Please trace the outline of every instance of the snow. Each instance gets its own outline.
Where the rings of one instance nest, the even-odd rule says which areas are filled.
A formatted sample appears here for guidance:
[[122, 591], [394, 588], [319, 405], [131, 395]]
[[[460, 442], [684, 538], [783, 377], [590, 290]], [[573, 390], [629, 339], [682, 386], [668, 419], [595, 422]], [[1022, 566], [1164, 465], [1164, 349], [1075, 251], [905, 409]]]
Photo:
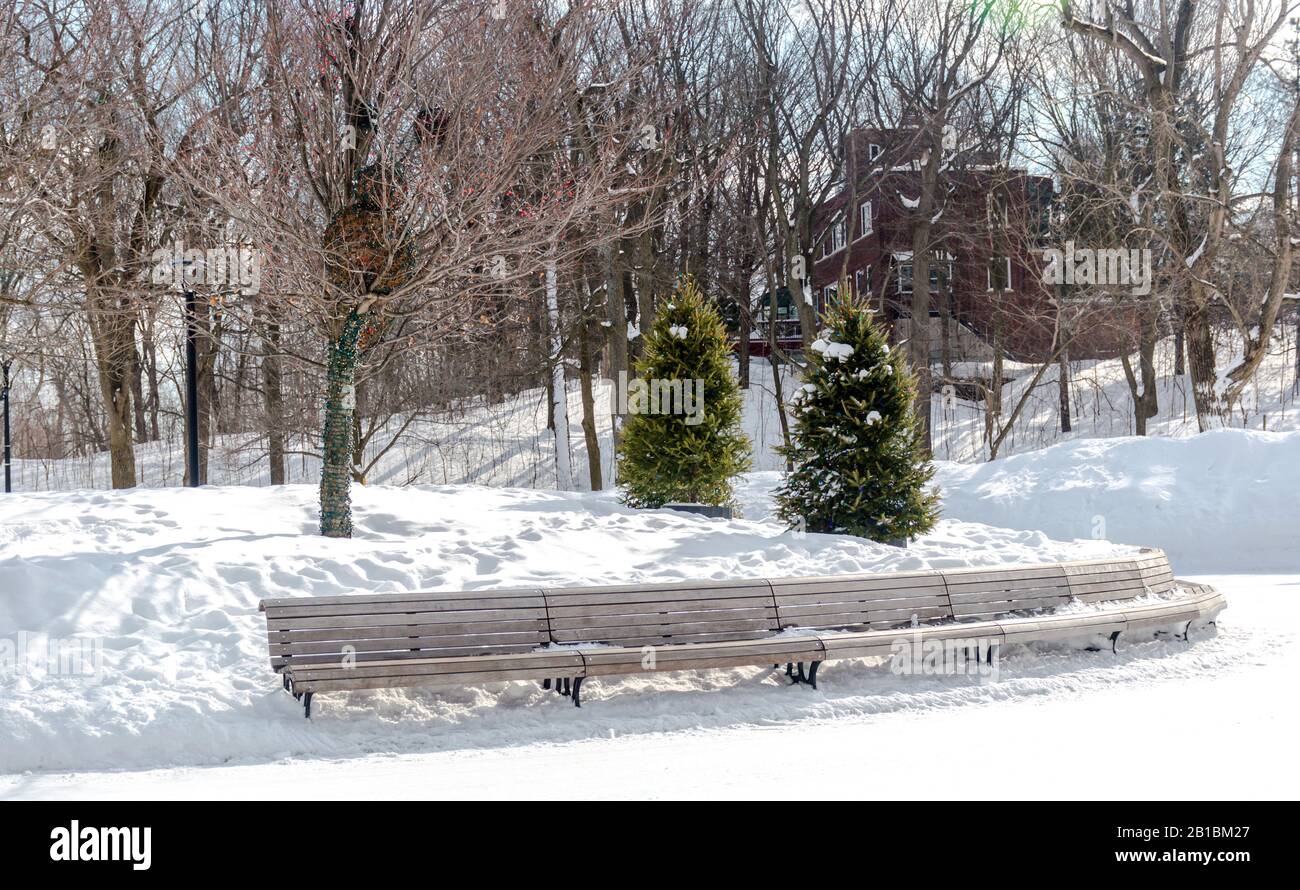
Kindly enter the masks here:
[[[1054, 542], [1041, 534], [949, 520], [905, 551], [843, 536], [795, 535], [769, 517], [768, 488], [740, 492], [748, 520], [718, 521], [670, 511], [636, 511], [620, 506], [611, 493], [581, 493], [467, 486], [354, 488], [357, 538], [337, 542], [316, 536], [315, 486], [280, 486], [17, 494], [0, 500], [0, 623], [6, 639], [25, 633], [41, 651], [45, 640], [99, 640], [103, 663], [92, 677], [49, 677], [37, 669], [0, 672], [0, 772], [208, 765], [297, 755], [338, 756], [377, 750], [428, 750], [431, 737], [528, 740], [548, 736], [551, 710], [534, 707], [545, 698], [534, 683], [435, 691], [407, 690], [323, 696], [309, 725], [268, 668], [261, 598], [332, 595], [359, 591], [456, 590], [741, 577], [768, 577], [1021, 563], [1133, 552], [1102, 541]], [[641, 702], [622, 706], [635, 723], [648, 708], [668, 725], [693, 726], [699, 715], [667, 719], [650, 690], [721, 688], [744, 674], [721, 672], [612, 682]], [[738, 719], [753, 719], [741, 697], [724, 707]]]
[[936, 481], [944, 495], [944, 515], [1014, 528], [1033, 529], [1059, 539], [1099, 535], [1110, 540], [1163, 547], [1179, 571], [1253, 571], [1291, 569], [1300, 563], [1300, 432], [1279, 433], [1226, 429], [1187, 438], [1133, 437], [1074, 441], [980, 465], [939, 462]]
[[812, 350], [820, 354], [828, 361], [846, 361], [854, 352], [854, 346], [825, 339], [817, 339], [811, 345]]
[[[685, 674], [665, 675], [647, 684], [588, 682], [581, 710], [554, 696], [528, 695], [452, 725], [427, 725], [419, 749], [394, 755], [380, 738], [372, 751], [307, 756], [304, 747], [333, 740], [346, 721], [328, 709], [309, 726], [299, 717], [282, 759], [128, 772], [35, 773], [0, 777], [0, 799], [355, 799], [484, 798], [497, 799], [757, 798], [986, 799], [993, 798], [1148, 799], [1153, 795], [1183, 799], [1294, 799], [1300, 792], [1300, 772], [1293, 752], [1297, 723], [1292, 679], [1300, 668], [1295, 630], [1300, 618], [1295, 576], [1225, 575], [1193, 578], [1221, 589], [1231, 602], [1215, 629], [1193, 634], [1190, 644], [1167, 638], [1095, 653], [1058, 645], [1019, 647], [1001, 659], [998, 682], [983, 684], [966, 677], [898, 676], [869, 661], [831, 662], [819, 674], [819, 689], [787, 685], [776, 673], [754, 669], [720, 672], [710, 683], [687, 684]], [[901, 769], [863, 770], [864, 751], [875, 762], [912, 765]], [[1061, 749], [1062, 733], [1086, 742], [1086, 753]], [[1063, 752], [1044, 761], [1041, 752]]]
[[903, 206], [908, 209], [914, 209], [918, 208], [920, 202], [919, 198], [910, 198], [899, 191], [897, 194]]

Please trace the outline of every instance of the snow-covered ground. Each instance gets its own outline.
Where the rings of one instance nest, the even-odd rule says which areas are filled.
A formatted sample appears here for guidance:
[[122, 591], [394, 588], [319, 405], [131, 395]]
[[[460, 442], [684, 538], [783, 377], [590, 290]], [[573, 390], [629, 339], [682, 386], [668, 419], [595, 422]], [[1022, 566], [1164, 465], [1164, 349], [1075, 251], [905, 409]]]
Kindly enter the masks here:
[[[610, 496], [464, 486], [357, 490], [356, 538], [341, 542], [316, 536], [315, 489], [292, 485], [284, 488], [235, 487], [21, 495], [0, 500], [0, 629], [31, 634], [27, 649], [48, 653], [48, 640], [100, 640], [102, 668], [91, 677], [50, 678], [38, 670], [19, 670], [0, 681], [0, 771], [210, 764], [236, 759], [427, 748], [431, 739], [457, 726], [486, 745], [504, 733], [521, 739], [547, 732], [550, 710], [526, 707], [543, 697], [535, 684], [443, 691], [321, 696], [312, 726], [276, 684], [267, 664], [264, 622], [256, 606], [262, 598], [421, 589], [471, 590], [524, 585], [565, 585], [702, 578], [764, 577], [1060, 560], [1131, 551], [1102, 541], [1055, 542], [1040, 534], [949, 520], [906, 551], [843, 536], [794, 536], [772, 521], [713, 521], [668, 511], [632, 511]], [[726, 686], [735, 675], [628, 680], [633, 690]], [[625, 708], [629, 718], [692, 727], [700, 716], [680, 718], [651, 698]]]
[[[1201, 762], [1202, 743], [1235, 761], [1209, 785], [1170, 780], [1160, 794], [1232, 794], [1280, 794], [1300, 790], [1277, 748], [1295, 735], [1296, 601], [1300, 588], [1300, 509], [1295, 498], [1300, 435], [1228, 431], [1194, 439], [1071, 443], [983, 467], [944, 465], [940, 473], [948, 518], [906, 552], [848, 537], [788, 534], [768, 514], [771, 473], [750, 474], [740, 492], [748, 520], [716, 521], [668, 511], [628, 511], [612, 495], [466, 486], [357, 488], [357, 537], [348, 542], [316, 538], [315, 490], [311, 485], [22, 494], [0, 499], [0, 640], [24, 643], [30, 656], [0, 676], [0, 790], [8, 795], [269, 795], [283, 792], [380, 796], [401, 786], [431, 795], [777, 795], [926, 794], [928, 776], [962, 773], [972, 790], [998, 781], [1036, 793], [1079, 793], [1137, 751], [1159, 751], [1163, 763]], [[1242, 571], [1255, 556], [1292, 575], [1223, 577], [1230, 608], [1202, 639], [1135, 642], [1117, 657], [1068, 645], [1010, 649], [993, 684], [958, 678], [895, 677], [884, 665], [859, 660], [828, 665], [821, 689], [785, 688], [780, 676], [750, 668], [592, 681], [580, 710], [530, 684], [322, 695], [308, 723], [269, 670], [258, 599], [367, 590], [459, 589], [693, 578], [752, 577], [1049, 561], [1127, 552], [1140, 543], [1167, 548], [1177, 570]], [[49, 676], [48, 641], [95, 642], [90, 675]], [[943, 753], [979, 764], [978, 770], [934, 772], [931, 764]], [[1091, 539], [1093, 515], [1105, 516], [1108, 541]], [[1062, 770], [1044, 769], [1043, 751], [1059, 752]], [[865, 761], [904, 764], [896, 770], [863, 770]], [[1168, 521], [1143, 522], [1159, 508], [1171, 511]], [[1104, 792], [1143, 797], [1141, 785]], [[575, 776], [546, 776], [567, 762]], [[312, 774], [311, 788], [289, 785]]]
[[[0, 776], [0, 797], [38, 799], [195, 799], [646, 798], [1097, 799], [1294, 799], [1300, 792], [1300, 770], [1293, 751], [1298, 722], [1293, 683], [1300, 666], [1295, 631], [1300, 615], [1300, 576], [1198, 576], [1226, 593], [1231, 604], [1217, 631], [1200, 639], [1146, 643], [1114, 654], [1055, 647], [1017, 650], [1002, 662], [999, 682], [981, 686], [968, 679], [900, 678], [864, 662], [833, 662], [820, 676], [819, 690], [787, 686], [772, 675], [748, 669], [691, 689], [665, 682], [655, 692], [588, 683], [590, 703], [579, 711], [562, 699], [534, 694], [510, 706], [489, 740], [469, 726], [431, 726], [422, 753], [376, 753], [134, 772], [48, 773]], [[300, 735], [334, 735], [341, 721], [335, 714]]]

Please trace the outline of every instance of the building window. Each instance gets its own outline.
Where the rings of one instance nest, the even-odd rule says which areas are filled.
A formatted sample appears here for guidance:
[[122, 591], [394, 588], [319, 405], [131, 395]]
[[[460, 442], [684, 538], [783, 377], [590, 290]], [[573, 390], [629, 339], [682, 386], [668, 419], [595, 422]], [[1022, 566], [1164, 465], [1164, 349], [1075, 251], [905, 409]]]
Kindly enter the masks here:
[[[953, 260], [951, 255], [941, 250], [936, 257], [931, 259], [929, 270], [930, 290], [938, 292], [942, 290], [941, 284], [945, 283], [950, 288], [953, 281]], [[940, 276], [941, 271], [945, 277], [941, 280]]]
[[822, 256], [827, 257], [844, 248], [846, 240], [845, 221], [841, 220], [831, 225], [823, 239]]
[[882, 147], [878, 144], [870, 143], [868, 149], [868, 158], [869, 162], [873, 162], [882, 154]]
[[868, 266], [855, 272], [855, 288], [858, 296], [870, 295], [872, 288], [872, 266]]
[[859, 208], [859, 237], [868, 235], [873, 232], [872, 211], [872, 202], [868, 200], [863, 202]]
[[1011, 259], [1007, 257], [994, 257], [988, 264], [988, 291], [1012, 291], [1011, 280]]
[[822, 301], [823, 309], [829, 308], [835, 301], [837, 294], [837, 285], [825, 285], [822, 291]]
[[900, 294], [910, 294], [913, 289], [913, 264], [909, 261], [899, 265], [899, 273], [897, 283], [897, 289]]
[[996, 224], [1005, 227], [1009, 225], [1009, 215], [1005, 195], [990, 192], [986, 196], [986, 218], [990, 228]]

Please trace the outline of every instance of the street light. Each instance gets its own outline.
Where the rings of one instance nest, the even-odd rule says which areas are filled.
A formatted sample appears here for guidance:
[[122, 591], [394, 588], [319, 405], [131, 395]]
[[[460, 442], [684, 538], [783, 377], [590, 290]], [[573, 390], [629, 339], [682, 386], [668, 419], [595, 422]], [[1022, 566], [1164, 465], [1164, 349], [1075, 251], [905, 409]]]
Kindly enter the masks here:
[[186, 357], [185, 388], [186, 417], [185, 424], [187, 473], [189, 487], [199, 487], [199, 451], [197, 373], [197, 293], [187, 287], [184, 291], [185, 305], [186, 337], [185, 353]]
[[185, 344], [185, 422], [184, 426], [187, 486], [199, 487], [198, 399], [197, 394], [197, 293], [191, 289], [185, 275], [186, 268], [190, 263], [190, 259], [176, 258], [169, 263], [173, 275], [178, 275], [184, 300]]
[[5, 493], [11, 493], [11, 443], [10, 420], [10, 378], [11, 360], [6, 358], [0, 365], [2, 372], [2, 385], [0, 385], [0, 395], [3, 399], [3, 449], [4, 489]]

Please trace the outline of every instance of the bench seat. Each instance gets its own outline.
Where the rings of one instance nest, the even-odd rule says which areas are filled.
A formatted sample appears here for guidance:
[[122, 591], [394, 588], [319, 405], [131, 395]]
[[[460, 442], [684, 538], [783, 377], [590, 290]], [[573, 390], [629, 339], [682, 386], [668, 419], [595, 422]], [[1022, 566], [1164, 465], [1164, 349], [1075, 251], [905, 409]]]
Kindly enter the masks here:
[[724, 668], [785, 662], [812, 662], [824, 660], [825, 651], [819, 639], [812, 635], [787, 635], [759, 640], [733, 641], [705, 643], [670, 644], [651, 647], [618, 647], [583, 648], [579, 650], [586, 664], [586, 677], [684, 670]]

